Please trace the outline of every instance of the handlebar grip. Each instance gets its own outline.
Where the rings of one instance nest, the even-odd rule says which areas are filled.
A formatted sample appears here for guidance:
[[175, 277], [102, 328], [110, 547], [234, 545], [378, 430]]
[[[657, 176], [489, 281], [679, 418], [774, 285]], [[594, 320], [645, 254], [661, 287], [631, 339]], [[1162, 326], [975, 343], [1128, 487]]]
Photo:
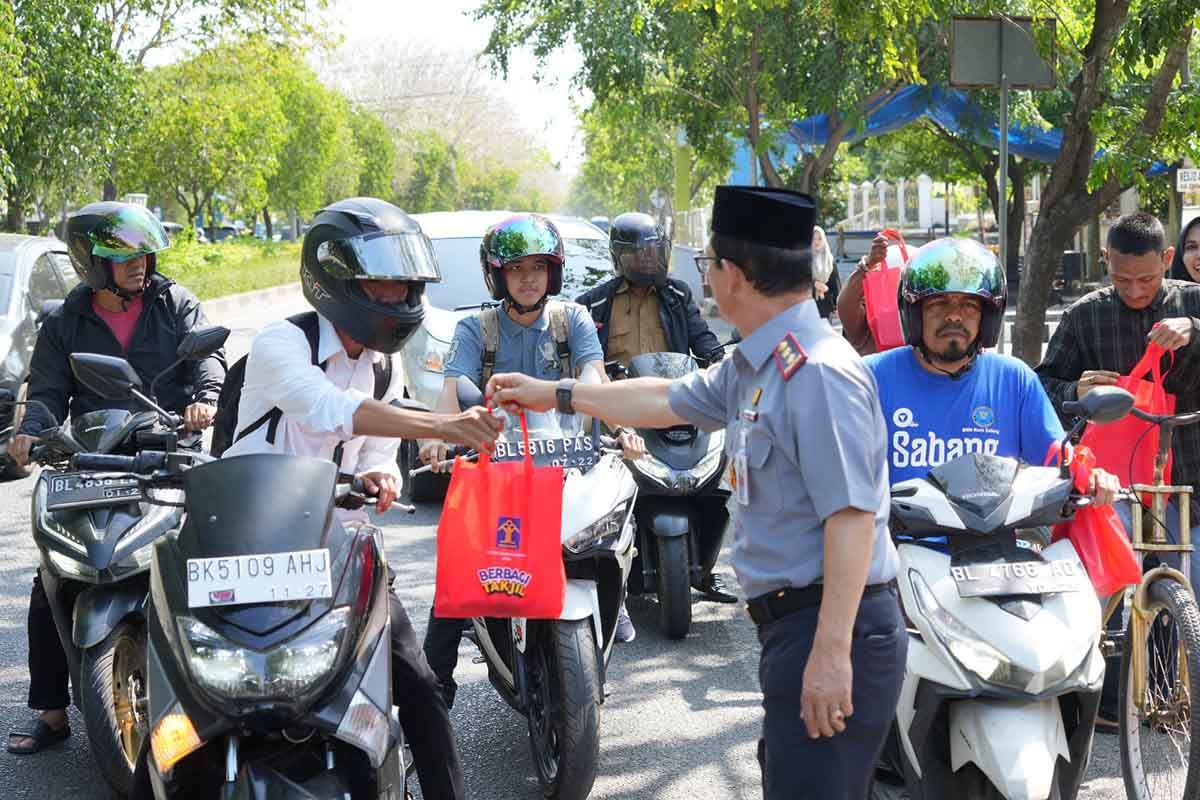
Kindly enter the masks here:
[[107, 454], [87, 453], [79, 453], [72, 456], [70, 462], [73, 469], [84, 470], [134, 472], [136, 457]]
[[1084, 409], [1082, 403], [1078, 401], [1064, 401], [1061, 405], [1061, 410], [1064, 415], [1074, 417], [1084, 416]]

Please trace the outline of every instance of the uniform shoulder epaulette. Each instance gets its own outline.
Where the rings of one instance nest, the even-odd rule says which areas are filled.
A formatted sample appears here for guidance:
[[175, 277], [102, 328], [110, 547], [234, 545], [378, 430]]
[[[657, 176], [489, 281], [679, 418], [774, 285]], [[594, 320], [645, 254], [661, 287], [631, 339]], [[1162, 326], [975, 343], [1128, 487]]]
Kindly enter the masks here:
[[776, 365], [785, 381], [789, 380], [796, 371], [805, 364], [808, 358], [808, 354], [800, 344], [793, 333], [789, 332], [775, 347], [773, 355]]

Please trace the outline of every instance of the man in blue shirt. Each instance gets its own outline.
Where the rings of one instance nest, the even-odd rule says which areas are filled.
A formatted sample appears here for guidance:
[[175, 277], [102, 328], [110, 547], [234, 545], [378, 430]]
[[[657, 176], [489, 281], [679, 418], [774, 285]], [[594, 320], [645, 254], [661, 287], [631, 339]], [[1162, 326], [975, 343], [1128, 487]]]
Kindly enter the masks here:
[[[493, 373], [516, 372], [543, 379], [579, 378], [582, 382], [605, 383], [604, 355], [589, 311], [577, 304], [548, 299], [561, 293], [564, 252], [562, 238], [551, 221], [536, 214], [522, 214], [498, 223], [487, 230], [481, 245], [481, 267], [486, 287], [498, 304], [458, 321], [446, 362], [444, 386], [436, 410], [459, 409], [457, 393], [458, 379], [468, 379], [482, 390]], [[452, 707], [457, 687], [453, 677], [463, 622], [431, 616], [424, 644], [426, 658], [441, 683], [446, 702]], [[444, 441], [426, 440], [421, 450], [421, 459], [439, 471], [448, 454]], [[644, 442], [635, 434], [623, 433], [618, 437], [627, 458], [638, 458], [644, 451]], [[631, 641], [636, 633], [623, 605], [615, 637], [617, 641]]]
[[[1006, 303], [1006, 278], [993, 254], [975, 240], [944, 238], [921, 247], [907, 266], [901, 285], [901, 320], [908, 346], [869, 356], [864, 361], [876, 377], [889, 438], [889, 478], [892, 483], [925, 476], [930, 470], [965, 454], [980, 453], [1012, 457], [1041, 466], [1051, 446], [1063, 440], [1064, 430], [1035, 373], [1020, 360], [1000, 354], [980, 351], [997, 343]], [[1097, 469], [1092, 486], [1098, 503], [1110, 503], [1119, 487], [1116, 477]]]

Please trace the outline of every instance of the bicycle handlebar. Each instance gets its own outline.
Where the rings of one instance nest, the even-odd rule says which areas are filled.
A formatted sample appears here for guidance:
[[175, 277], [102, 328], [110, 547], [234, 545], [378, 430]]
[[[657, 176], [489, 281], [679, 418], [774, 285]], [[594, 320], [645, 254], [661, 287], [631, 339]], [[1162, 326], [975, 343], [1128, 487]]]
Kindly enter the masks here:
[[1200, 423], [1200, 411], [1171, 415], [1157, 415], [1151, 414], [1134, 407], [1129, 411], [1132, 415], [1144, 421], [1163, 427], [1177, 428]]

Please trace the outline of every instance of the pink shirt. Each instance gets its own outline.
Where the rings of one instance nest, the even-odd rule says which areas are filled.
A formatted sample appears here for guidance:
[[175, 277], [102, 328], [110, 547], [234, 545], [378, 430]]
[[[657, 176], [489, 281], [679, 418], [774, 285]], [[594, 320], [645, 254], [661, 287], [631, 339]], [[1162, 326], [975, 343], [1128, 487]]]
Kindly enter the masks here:
[[127, 351], [129, 346], [136, 323], [143, 309], [143, 299], [140, 295], [128, 302], [126, 310], [117, 312], [110, 311], [102, 307], [97, 298], [93, 297], [92, 305], [95, 312], [109, 327], [123, 350]]

